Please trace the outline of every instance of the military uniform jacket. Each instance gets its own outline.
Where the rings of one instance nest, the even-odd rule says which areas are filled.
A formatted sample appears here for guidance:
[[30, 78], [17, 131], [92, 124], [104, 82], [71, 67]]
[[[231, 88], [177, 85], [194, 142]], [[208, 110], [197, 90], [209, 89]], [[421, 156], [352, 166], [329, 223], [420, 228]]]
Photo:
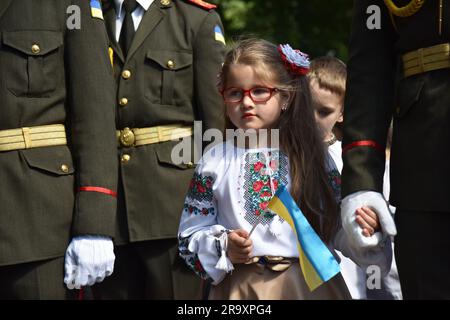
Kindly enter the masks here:
[[[426, 1], [418, 12], [409, 17], [391, 17], [389, 11], [383, 1], [355, 0], [348, 69], [347, 90], [344, 111], [343, 169], [342, 186], [343, 196], [362, 190], [373, 190], [382, 192], [385, 157], [384, 149], [390, 120], [394, 117], [394, 127], [391, 160], [391, 203], [402, 209], [440, 211], [450, 211], [450, 74], [449, 69], [440, 69], [404, 78], [401, 55], [417, 49], [450, 42], [450, 5], [444, 1], [442, 31], [439, 35], [438, 20], [439, 16], [438, 1]], [[367, 27], [367, 20], [370, 15], [366, 13], [367, 8], [375, 3], [381, 10], [381, 28], [372, 30]], [[394, 1], [399, 8], [410, 1]]]
[[[217, 79], [224, 57], [225, 47], [223, 42], [215, 40], [215, 30], [223, 30], [220, 19], [215, 11], [202, 8], [184, 1], [163, 1], [155, 0], [145, 14], [137, 30], [126, 59], [115, 39], [115, 23], [116, 13], [113, 1], [104, 2], [105, 18], [114, 54], [114, 69], [117, 81], [117, 129], [151, 127], [170, 124], [193, 125], [194, 120], [202, 121], [203, 129], [212, 128], [222, 129], [224, 124], [223, 103], [216, 87]], [[129, 160], [120, 162], [120, 171], [121, 191], [118, 199], [120, 235], [116, 243], [154, 239], [175, 238], [186, 193], [194, 171], [191, 166], [185, 164], [177, 165], [171, 161], [171, 150], [178, 142], [170, 141], [155, 144], [119, 149], [119, 157], [127, 156]], [[127, 104], [119, 105], [121, 98], [127, 98]], [[124, 76], [123, 71], [129, 71], [128, 75]]]
[[[91, 16], [90, 2], [83, 0], [1, 0], [0, 5], [0, 31], [1, 35], [0, 52], [0, 130], [55, 124], [62, 124], [66, 126], [68, 145], [17, 150], [0, 152], [0, 265], [7, 265], [62, 256], [71, 237], [79, 234], [113, 235], [116, 205], [114, 194], [117, 188], [117, 177], [114, 173], [117, 169], [113, 101], [114, 81], [108, 55], [108, 42], [103, 20]], [[68, 29], [65, 21], [74, 14], [81, 18], [81, 29]]]

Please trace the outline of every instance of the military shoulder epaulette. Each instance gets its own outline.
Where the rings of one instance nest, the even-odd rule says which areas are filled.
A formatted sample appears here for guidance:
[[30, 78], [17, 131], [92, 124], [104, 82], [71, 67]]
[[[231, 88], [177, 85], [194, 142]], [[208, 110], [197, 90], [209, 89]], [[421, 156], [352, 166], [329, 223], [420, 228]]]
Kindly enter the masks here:
[[202, 9], [209, 10], [217, 8], [217, 5], [205, 2], [206, 1], [198, 0], [186, 0], [187, 2], [198, 6], [202, 8]]
[[423, 5], [425, 1], [426, 0], [412, 0], [405, 6], [401, 7], [397, 7], [393, 1], [391, 0], [384, 0], [385, 3], [390, 12], [394, 15], [400, 17], [408, 17], [414, 15], [416, 12], [420, 10]]

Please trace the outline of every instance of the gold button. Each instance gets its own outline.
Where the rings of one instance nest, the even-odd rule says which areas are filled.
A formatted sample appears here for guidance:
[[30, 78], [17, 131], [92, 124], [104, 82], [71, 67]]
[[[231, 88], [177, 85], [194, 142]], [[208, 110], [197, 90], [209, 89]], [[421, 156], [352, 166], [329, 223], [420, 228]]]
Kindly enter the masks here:
[[194, 168], [194, 164], [191, 162], [189, 162], [186, 164], [187, 168], [192, 169], [190, 168]]
[[161, 5], [166, 6], [170, 4], [170, 0], [160, 0]]
[[65, 173], [68, 173], [69, 171], [69, 167], [67, 165], [63, 164], [61, 166], [61, 171]]
[[124, 70], [122, 73], [122, 78], [126, 80], [130, 78], [131, 76], [131, 71], [129, 70]]
[[126, 98], [122, 98], [119, 100], [119, 104], [122, 106], [126, 106], [128, 103], [128, 99]]
[[35, 44], [33, 44], [31, 48], [32, 53], [35, 54], [39, 53], [41, 50], [39, 45]]
[[126, 147], [130, 147], [134, 145], [135, 141], [135, 136], [133, 131], [129, 128], [123, 128], [125, 129], [121, 130], [120, 138], [119, 139], [122, 146]]
[[168, 60], [167, 63], [167, 67], [171, 69], [172, 69], [176, 66], [175, 65], [174, 61], [170, 60]]
[[129, 160], [130, 162], [131, 156], [128, 154], [123, 154], [121, 158], [121, 162], [124, 163], [128, 162]]

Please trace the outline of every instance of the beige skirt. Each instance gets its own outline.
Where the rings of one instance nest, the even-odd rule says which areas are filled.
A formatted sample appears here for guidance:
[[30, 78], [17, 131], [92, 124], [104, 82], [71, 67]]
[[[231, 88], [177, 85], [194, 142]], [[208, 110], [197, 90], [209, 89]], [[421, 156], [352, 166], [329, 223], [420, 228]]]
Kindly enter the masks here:
[[337, 300], [352, 299], [340, 273], [316, 289], [311, 293], [305, 281], [298, 262], [290, 264], [290, 267], [282, 271], [278, 271], [273, 266], [256, 263], [235, 265], [235, 269], [229, 274], [216, 286], [212, 286], [209, 296], [209, 300]]

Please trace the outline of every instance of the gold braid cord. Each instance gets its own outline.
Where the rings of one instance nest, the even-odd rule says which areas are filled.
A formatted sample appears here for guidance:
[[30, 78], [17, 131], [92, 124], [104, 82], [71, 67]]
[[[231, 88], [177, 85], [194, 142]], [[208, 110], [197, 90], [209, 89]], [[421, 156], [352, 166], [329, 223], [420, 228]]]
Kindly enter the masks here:
[[401, 17], [408, 17], [414, 15], [423, 5], [425, 1], [426, 0], [411, 0], [406, 6], [398, 8], [393, 2], [393, 0], [384, 0], [385, 3], [391, 13], [396, 16]]

